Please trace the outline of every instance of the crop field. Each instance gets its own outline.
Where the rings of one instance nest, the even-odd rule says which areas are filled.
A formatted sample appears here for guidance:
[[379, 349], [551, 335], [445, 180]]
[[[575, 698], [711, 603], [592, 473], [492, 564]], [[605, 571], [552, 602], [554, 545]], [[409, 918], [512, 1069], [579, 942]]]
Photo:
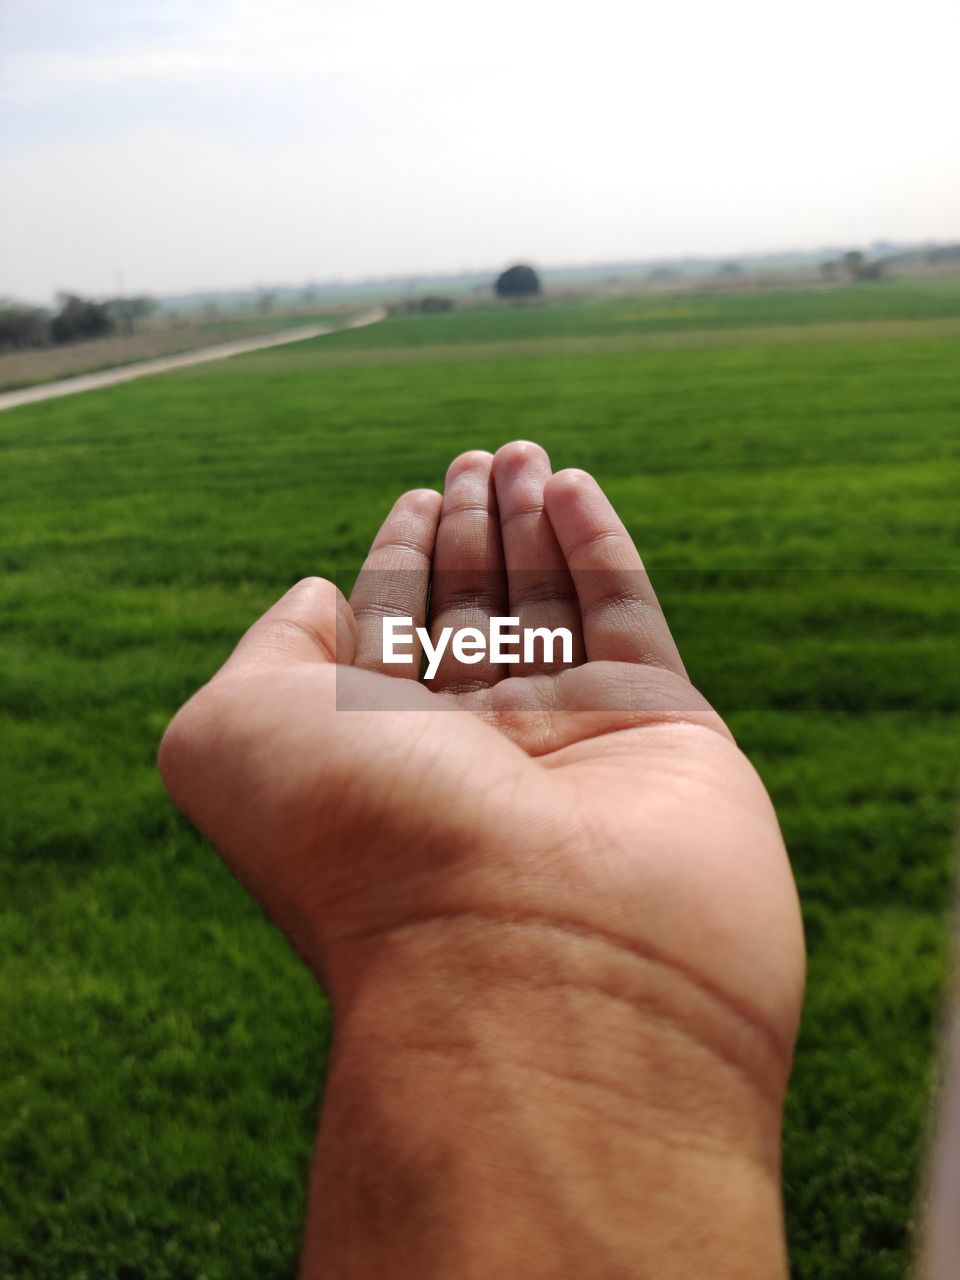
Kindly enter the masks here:
[[196, 834], [170, 810], [152, 760], [170, 714], [215, 669], [252, 618], [299, 576], [353, 570], [400, 488], [439, 484], [455, 452], [526, 436], [544, 444], [556, 465], [593, 469], [636, 536], [693, 678], [724, 714], [772, 791], [799, 881], [810, 952], [808, 997], [787, 1114], [784, 1173], [793, 1275], [800, 1280], [900, 1280], [913, 1243], [946, 970], [960, 775], [960, 283], [862, 285], [822, 292], [652, 297], [397, 317], [377, 326], [0, 414], [0, 1026], [0, 1277], [255, 1280], [292, 1276], [329, 1028], [326, 1006], [305, 971]]
[[0, 352], [0, 391], [17, 389], [158, 357], [211, 346], [237, 339], [268, 334], [276, 330], [329, 321], [343, 321], [345, 315], [298, 311], [266, 315], [240, 313], [207, 320], [187, 317], [177, 320], [167, 318], [147, 322], [132, 334], [121, 334], [49, 347]]

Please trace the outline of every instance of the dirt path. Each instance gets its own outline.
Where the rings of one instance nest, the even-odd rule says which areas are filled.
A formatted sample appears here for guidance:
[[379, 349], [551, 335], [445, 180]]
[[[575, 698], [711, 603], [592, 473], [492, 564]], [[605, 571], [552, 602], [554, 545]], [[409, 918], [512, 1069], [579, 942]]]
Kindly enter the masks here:
[[103, 388], [139, 378], [287, 344], [298, 342], [346, 329], [352, 329], [375, 323], [383, 319], [387, 312], [382, 308], [376, 308], [359, 316], [342, 326], [323, 325], [305, 326], [258, 337], [237, 340], [170, 356], [148, 360], [0, 394], [0, 412], [22, 406], [81, 392]]

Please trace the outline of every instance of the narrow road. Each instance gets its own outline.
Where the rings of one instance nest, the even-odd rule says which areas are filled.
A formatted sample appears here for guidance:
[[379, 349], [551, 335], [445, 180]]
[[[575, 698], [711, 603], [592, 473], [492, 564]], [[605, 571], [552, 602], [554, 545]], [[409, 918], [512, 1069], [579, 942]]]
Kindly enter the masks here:
[[0, 394], [0, 412], [18, 407], [85, 391], [99, 389], [143, 377], [314, 338], [323, 335], [376, 323], [386, 316], [384, 308], [375, 308], [340, 326], [323, 325], [305, 326], [258, 337], [243, 339], [169, 356], [148, 360]]

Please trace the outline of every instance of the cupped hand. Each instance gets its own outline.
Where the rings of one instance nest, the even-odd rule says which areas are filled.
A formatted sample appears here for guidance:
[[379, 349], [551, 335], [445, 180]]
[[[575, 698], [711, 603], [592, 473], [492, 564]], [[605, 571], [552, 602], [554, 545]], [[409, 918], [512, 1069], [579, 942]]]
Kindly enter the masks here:
[[[765, 790], [721, 720], [690, 682], [632, 540], [594, 479], [580, 470], [554, 473], [542, 448], [519, 441], [490, 454], [465, 452], [448, 469], [443, 496], [423, 489], [401, 496], [375, 539], [349, 604], [329, 581], [300, 582], [251, 627], [222, 669], [176, 716], [162, 744], [159, 767], [173, 796], [312, 966], [333, 998], [337, 1024], [375, 1038], [378, 1020], [416, 1038], [447, 1044], [461, 1002], [489, 1003], [488, 1027], [520, 1008], [523, 1020], [540, 1017], [537, 992], [566, 990], [606, 1008], [631, 1011], [629, 1032], [618, 1018], [615, 1038], [648, 1063], [647, 1078], [695, 1099], [699, 1126], [748, 1096], [756, 1114], [777, 1115], [788, 1075], [803, 987], [803, 945], [795, 891], [778, 824]], [[431, 688], [419, 680], [419, 667], [383, 663], [382, 618], [407, 615], [436, 634], [444, 626], [485, 628], [491, 616], [519, 616], [522, 626], [567, 627], [573, 636], [573, 664], [508, 667], [444, 661]], [[553, 1003], [544, 1014], [543, 1039], [554, 1044], [573, 1005]], [[433, 985], [444, 993], [432, 1031], [415, 1022]]]

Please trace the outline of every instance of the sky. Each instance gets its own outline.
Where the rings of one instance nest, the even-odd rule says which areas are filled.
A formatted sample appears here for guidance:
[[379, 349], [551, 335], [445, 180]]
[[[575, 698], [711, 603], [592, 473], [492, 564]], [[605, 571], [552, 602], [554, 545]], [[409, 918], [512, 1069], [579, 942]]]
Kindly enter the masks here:
[[57, 291], [152, 293], [498, 268], [517, 259], [550, 266], [903, 241], [960, 240], [960, 4], [955, 0], [780, 0], [317, 0], [0, 0], [0, 294], [44, 303]]

